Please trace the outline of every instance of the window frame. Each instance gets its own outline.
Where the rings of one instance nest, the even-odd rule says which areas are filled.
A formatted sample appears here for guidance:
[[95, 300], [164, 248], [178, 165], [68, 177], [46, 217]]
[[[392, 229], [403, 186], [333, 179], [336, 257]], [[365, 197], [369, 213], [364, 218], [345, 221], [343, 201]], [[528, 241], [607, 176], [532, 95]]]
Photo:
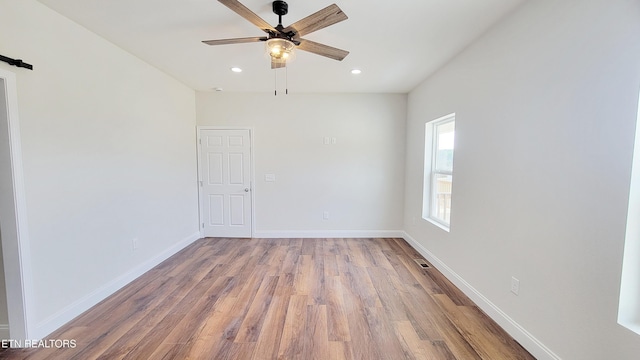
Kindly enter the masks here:
[[[449, 222], [437, 216], [436, 211], [438, 208], [436, 192], [437, 183], [436, 179], [440, 176], [445, 176], [450, 177], [453, 184], [453, 166], [451, 171], [437, 168], [438, 133], [438, 128], [453, 122], [454, 134], [454, 145], [455, 143], [455, 112], [428, 122], [425, 125], [425, 158], [423, 196], [423, 212], [422, 217], [426, 220], [446, 231], [450, 231], [450, 227], [451, 205], [449, 205]], [[454, 146], [454, 158], [455, 156], [455, 144]]]
[[640, 107], [637, 111], [636, 125], [636, 129], [634, 141], [633, 156], [631, 166], [631, 173], [628, 202], [624, 248], [621, 273], [617, 322], [621, 325], [639, 335], [640, 335], [640, 290], [637, 285], [640, 278], [640, 258], [639, 254], [640, 246], [640, 226], [636, 220], [640, 214]]

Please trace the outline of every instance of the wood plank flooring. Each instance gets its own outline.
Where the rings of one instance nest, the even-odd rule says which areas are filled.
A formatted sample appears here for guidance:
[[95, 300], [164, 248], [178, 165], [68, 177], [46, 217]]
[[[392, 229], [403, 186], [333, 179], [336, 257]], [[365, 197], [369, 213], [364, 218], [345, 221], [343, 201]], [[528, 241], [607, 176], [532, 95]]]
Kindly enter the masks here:
[[246, 359], [356, 360], [441, 359], [535, 359], [434, 268], [422, 269], [413, 259], [422, 257], [402, 239], [243, 239], [207, 238], [199, 240], [50, 335], [49, 340], [75, 339], [76, 348], [12, 349], [0, 351], [1, 359]]

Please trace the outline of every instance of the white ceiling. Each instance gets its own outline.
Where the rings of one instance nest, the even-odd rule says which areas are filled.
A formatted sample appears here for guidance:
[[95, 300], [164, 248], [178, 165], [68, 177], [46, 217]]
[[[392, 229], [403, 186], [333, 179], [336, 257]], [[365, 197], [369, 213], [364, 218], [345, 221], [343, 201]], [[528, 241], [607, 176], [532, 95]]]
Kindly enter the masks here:
[[[295, 61], [287, 67], [288, 88], [290, 92], [350, 92], [407, 93], [474, 40], [498, 20], [525, 0], [289, 0], [289, 13], [283, 17], [283, 25], [286, 26], [335, 2], [350, 19], [308, 35], [304, 38], [349, 51], [349, 55], [341, 62], [298, 50]], [[273, 92], [276, 75], [279, 90], [284, 90], [285, 70], [271, 70], [269, 60], [265, 55], [263, 43], [253, 43], [213, 46], [204, 45], [201, 40], [242, 37], [265, 36], [262, 31], [215, 0], [38, 0], [49, 7], [176, 78], [195, 90], [208, 91], [218, 87], [228, 92]], [[271, 24], [277, 25], [278, 16], [272, 13], [270, 0], [240, 0], [243, 4]], [[356, 76], [349, 73], [352, 68], [361, 68], [362, 74]], [[242, 67], [243, 72], [238, 74], [229, 70], [234, 66]]]

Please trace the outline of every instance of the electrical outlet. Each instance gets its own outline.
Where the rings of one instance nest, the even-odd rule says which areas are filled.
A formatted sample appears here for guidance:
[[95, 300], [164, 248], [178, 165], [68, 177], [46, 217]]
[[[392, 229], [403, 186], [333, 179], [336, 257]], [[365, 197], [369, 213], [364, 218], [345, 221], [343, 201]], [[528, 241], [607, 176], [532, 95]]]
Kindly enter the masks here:
[[329, 220], [329, 213], [328, 211], [324, 211], [323, 214], [323, 220]]
[[520, 294], [519, 293], [519, 290], [520, 282], [517, 278], [513, 277], [511, 279], [511, 292], [516, 295]]
[[134, 251], [139, 249], [139, 243], [138, 238], [133, 238], [132, 241], [132, 248]]

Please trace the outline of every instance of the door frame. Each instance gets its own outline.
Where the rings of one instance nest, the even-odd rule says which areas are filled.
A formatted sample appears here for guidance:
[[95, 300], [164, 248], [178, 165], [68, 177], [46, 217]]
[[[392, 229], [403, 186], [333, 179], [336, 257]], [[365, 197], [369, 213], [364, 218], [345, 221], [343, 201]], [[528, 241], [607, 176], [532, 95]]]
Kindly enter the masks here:
[[13, 204], [9, 204], [15, 210], [15, 218], [8, 221], [15, 221], [16, 236], [2, 237], [2, 245], [9, 320], [9, 331], [11, 340], [22, 341], [36, 336], [33, 321], [33, 303], [34, 299], [30, 249], [29, 242], [23, 167], [22, 162], [21, 139], [18, 113], [17, 82], [15, 74], [0, 68], [0, 77], [4, 82], [4, 88], [7, 105], [7, 114], [9, 149], [13, 190]]
[[203, 199], [202, 176], [203, 171], [202, 167], [201, 140], [201, 130], [248, 130], [249, 133], [250, 147], [249, 151], [250, 155], [250, 173], [249, 177], [250, 183], [250, 193], [251, 209], [250, 213], [251, 221], [251, 232], [250, 236], [253, 238], [255, 234], [256, 219], [255, 214], [255, 179], [254, 144], [253, 127], [229, 126], [208, 126], [196, 126], [197, 133], [196, 135], [197, 157], [198, 179], [199, 219], [198, 226], [200, 230], [200, 236], [204, 237], [203, 220], [203, 209], [204, 203]]

